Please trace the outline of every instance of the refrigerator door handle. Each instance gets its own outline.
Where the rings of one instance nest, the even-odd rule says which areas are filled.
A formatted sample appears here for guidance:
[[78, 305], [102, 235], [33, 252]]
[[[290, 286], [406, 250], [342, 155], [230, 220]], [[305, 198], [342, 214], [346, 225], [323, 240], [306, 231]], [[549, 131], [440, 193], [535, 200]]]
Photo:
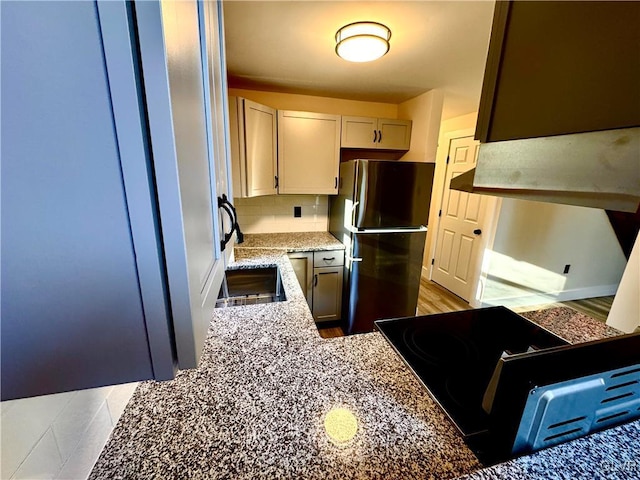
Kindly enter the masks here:
[[358, 257], [347, 257], [347, 260], [351, 262], [362, 262], [363, 260], [362, 258]]
[[359, 229], [351, 226], [350, 232], [358, 234], [375, 234], [398, 233], [408, 233], [427, 232], [428, 228], [422, 224], [420, 227], [414, 228], [383, 228]]

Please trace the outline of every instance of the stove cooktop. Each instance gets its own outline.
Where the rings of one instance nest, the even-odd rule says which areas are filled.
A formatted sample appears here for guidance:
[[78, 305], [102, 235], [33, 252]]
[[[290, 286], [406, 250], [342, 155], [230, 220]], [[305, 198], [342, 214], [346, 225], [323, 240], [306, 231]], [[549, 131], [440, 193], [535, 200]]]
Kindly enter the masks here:
[[486, 431], [488, 427], [488, 415], [482, 408], [483, 397], [498, 361], [501, 356], [566, 345], [566, 341], [528, 320], [503, 307], [486, 308], [442, 314], [375, 321], [376, 326], [423, 384], [434, 399], [443, 409], [464, 436], [469, 437]]

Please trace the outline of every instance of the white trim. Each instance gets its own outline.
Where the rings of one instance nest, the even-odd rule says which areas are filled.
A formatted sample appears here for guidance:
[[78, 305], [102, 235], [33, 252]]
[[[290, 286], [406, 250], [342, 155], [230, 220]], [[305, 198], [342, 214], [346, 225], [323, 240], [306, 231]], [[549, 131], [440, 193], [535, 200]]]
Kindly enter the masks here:
[[573, 289], [563, 291], [499, 298], [492, 299], [488, 302], [482, 302], [480, 307], [486, 307], [500, 305], [508, 307], [520, 307], [567, 301], [606, 296], [615, 295], [619, 285], [617, 284], [605, 285]]

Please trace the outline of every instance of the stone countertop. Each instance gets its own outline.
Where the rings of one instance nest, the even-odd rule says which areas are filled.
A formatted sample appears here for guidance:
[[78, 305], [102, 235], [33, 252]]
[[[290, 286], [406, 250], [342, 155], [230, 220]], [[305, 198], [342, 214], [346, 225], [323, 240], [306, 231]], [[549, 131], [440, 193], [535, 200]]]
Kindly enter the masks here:
[[[640, 445], [640, 422], [635, 422], [484, 470], [442, 411], [379, 333], [321, 339], [285, 251], [287, 247], [272, 249], [259, 247], [237, 248], [235, 266], [278, 265], [288, 301], [276, 303], [215, 310], [199, 368], [179, 372], [174, 380], [166, 382], [144, 382], [137, 388], [89, 478], [124, 478], [343, 479], [450, 479], [471, 473], [471, 478], [583, 478], [583, 472], [614, 471], [625, 472], [639, 463], [638, 452], [629, 445]], [[354, 438], [345, 445], [334, 445], [322, 427], [327, 412], [336, 407], [348, 408], [357, 418], [359, 427]], [[310, 250], [302, 241], [294, 249]]]
[[[527, 455], [464, 476], [459, 480], [491, 480], [514, 479], [540, 480], [555, 479], [588, 479], [592, 480], [607, 479], [627, 480], [640, 478], [640, 421], [635, 421]], [[572, 343], [585, 342], [620, 335], [622, 332], [567, 307], [527, 312], [521, 314]]]
[[258, 234], [248, 234], [244, 235], [244, 242], [236, 246], [236, 251], [241, 249], [250, 248], [284, 249], [289, 252], [336, 250], [344, 250], [345, 246], [328, 232], [302, 232], [300, 233], [280, 233]]

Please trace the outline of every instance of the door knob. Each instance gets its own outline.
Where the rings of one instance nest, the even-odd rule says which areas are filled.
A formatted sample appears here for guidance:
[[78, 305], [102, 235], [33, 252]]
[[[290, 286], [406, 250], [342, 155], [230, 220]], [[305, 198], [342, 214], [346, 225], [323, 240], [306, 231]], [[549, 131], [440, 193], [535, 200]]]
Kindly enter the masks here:
[[476, 235], [480, 235], [482, 233], [481, 229], [476, 229], [472, 232]]

